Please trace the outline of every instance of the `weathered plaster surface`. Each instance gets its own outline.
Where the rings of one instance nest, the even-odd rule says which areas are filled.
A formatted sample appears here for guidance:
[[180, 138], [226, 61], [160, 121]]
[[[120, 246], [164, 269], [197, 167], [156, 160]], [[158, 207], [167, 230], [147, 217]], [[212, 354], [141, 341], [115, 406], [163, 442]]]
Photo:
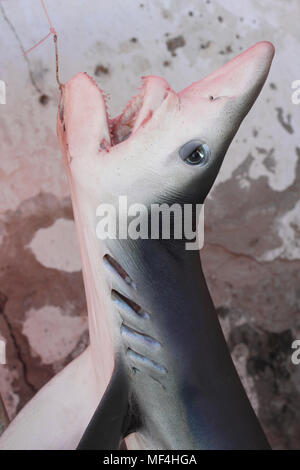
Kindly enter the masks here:
[[[229, 151], [206, 207], [206, 244], [202, 255], [205, 272], [232, 354], [249, 396], [274, 448], [300, 448], [300, 366], [291, 365], [291, 340], [300, 337], [300, 226], [299, 213], [300, 147], [299, 140], [300, 106], [292, 103], [292, 81], [299, 79], [299, 23], [300, 5], [298, 1], [220, 0], [92, 1], [76, 0], [72, 2], [54, 0], [46, 2], [59, 37], [60, 68], [61, 80], [65, 81], [78, 71], [87, 71], [111, 97], [109, 106], [112, 115], [117, 114], [139, 86], [141, 75], [154, 74], [164, 76], [175, 90], [179, 90], [218, 67], [243, 49], [260, 40], [271, 40], [276, 46], [276, 55], [269, 78], [257, 103], [243, 124]], [[24, 58], [21, 53], [46, 34], [49, 28], [38, 1], [29, 0], [2, 0], [0, 4], [0, 79], [6, 81], [7, 105], [0, 105], [0, 332], [7, 342], [7, 366], [0, 365], [0, 392], [11, 418], [49, 378], [82, 350], [88, 343], [85, 301], [68, 187], [57, 143], [55, 126], [58, 92], [55, 80], [54, 49], [50, 39]]]
[[61, 218], [56, 220], [54, 224], [51, 227], [39, 229], [36, 233], [28, 246], [33, 252], [37, 260], [46, 267], [53, 268], [64, 271], [70, 272], [81, 271], [81, 264], [78, 245], [76, 236], [75, 225], [73, 221]]

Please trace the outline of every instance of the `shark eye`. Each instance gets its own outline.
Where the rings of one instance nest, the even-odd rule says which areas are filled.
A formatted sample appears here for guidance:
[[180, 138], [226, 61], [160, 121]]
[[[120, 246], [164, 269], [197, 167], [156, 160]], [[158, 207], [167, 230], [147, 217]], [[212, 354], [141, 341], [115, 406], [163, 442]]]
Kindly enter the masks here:
[[188, 142], [182, 146], [179, 152], [180, 157], [186, 164], [192, 165], [203, 166], [208, 160], [210, 156], [210, 150], [207, 144], [199, 140], [193, 140]]

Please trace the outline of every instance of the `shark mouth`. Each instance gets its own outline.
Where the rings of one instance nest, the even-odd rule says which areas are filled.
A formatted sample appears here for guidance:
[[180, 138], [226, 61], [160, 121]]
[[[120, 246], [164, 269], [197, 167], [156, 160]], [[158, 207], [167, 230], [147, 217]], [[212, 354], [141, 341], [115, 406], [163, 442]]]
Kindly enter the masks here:
[[142, 84], [139, 89], [139, 93], [136, 95], [129, 101], [120, 115], [112, 119], [109, 119], [110, 132], [111, 140], [112, 144], [115, 145], [127, 139], [132, 134], [134, 127], [136, 129], [137, 119], [142, 109], [145, 96], [146, 92], [146, 79], [142, 80]]
[[170, 88], [167, 82], [163, 78], [152, 76], [148, 76], [146, 77], [142, 77], [142, 83], [137, 94], [127, 104], [121, 114], [117, 117], [109, 120], [111, 143], [115, 145], [129, 138], [137, 129], [145, 124], [152, 116], [155, 111], [160, 105], [166, 97]]
[[[89, 131], [85, 134], [94, 137], [96, 133], [99, 144], [99, 150], [104, 150], [109, 151], [110, 148], [126, 140], [138, 129], [146, 124], [152, 116], [155, 111], [162, 103], [168, 95], [170, 88], [168, 84], [163, 78], [154, 76], [142, 77], [142, 83], [138, 90], [138, 92], [127, 104], [119, 116], [112, 118], [110, 117], [107, 103], [107, 97], [97, 85], [93, 79], [85, 73], [78, 73], [64, 85], [59, 111], [59, 118], [62, 132], [67, 134], [65, 138], [67, 142], [76, 140], [75, 132], [82, 134], [80, 130], [84, 122], [89, 122]], [[80, 146], [83, 144], [81, 139]], [[67, 131], [70, 130], [72, 135]]]

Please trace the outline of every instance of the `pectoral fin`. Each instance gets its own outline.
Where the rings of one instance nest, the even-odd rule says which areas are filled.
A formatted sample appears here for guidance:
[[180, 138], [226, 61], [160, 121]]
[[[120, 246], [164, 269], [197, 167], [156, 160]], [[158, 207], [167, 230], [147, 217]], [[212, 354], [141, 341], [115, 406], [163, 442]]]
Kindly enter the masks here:
[[126, 434], [126, 429], [128, 429], [129, 403], [129, 392], [128, 379], [122, 364], [116, 362], [112, 376], [107, 388], [88, 426], [85, 431], [78, 445], [77, 450], [113, 450], [118, 449], [123, 438]]

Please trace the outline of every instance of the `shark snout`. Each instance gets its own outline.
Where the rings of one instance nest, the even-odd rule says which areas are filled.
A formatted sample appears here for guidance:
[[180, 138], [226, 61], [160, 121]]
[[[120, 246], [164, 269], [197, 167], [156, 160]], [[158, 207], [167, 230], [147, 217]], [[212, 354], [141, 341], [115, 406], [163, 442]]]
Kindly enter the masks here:
[[180, 100], [187, 105], [197, 104], [197, 98], [199, 101], [205, 98], [214, 101], [221, 98], [231, 98], [235, 99], [237, 110], [240, 120], [246, 115], [255, 101], [266, 79], [271, 65], [275, 50], [273, 44], [267, 41], [262, 41], [254, 45], [240, 54], [212, 73], [183, 90], [179, 94]]
[[224, 108], [220, 114], [221, 118], [220, 121], [224, 139], [230, 142], [244, 119], [252, 107], [258, 96], [267, 78], [274, 54], [275, 50], [273, 45], [269, 42], [264, 41], [256, 44], [248, 49], [226, 64], [213, 75], [212, 81], [208, 86], [215, 86], [217, 97], [227, 97], [224, 101]]
[[251, 101], [255, 100], [265, 81], [269, 71], [274, 54], [274, 46], [269, 42], [259, 42], [237, 56], [215, 72], [210, 75], [203, 80], [203, 86], [211, 89], [215, 96], [243, 97], [248, 96]]
[[237, 119], [243, 119], [253, 105], [263, 86], [268, 75], [274, 54], [275, 50], [273, 45], [269, 42], [259, 42], [241, 54], [224, 66], [214, 80], [222, 79], [222, 84], [219, 93], [235, 98]]

